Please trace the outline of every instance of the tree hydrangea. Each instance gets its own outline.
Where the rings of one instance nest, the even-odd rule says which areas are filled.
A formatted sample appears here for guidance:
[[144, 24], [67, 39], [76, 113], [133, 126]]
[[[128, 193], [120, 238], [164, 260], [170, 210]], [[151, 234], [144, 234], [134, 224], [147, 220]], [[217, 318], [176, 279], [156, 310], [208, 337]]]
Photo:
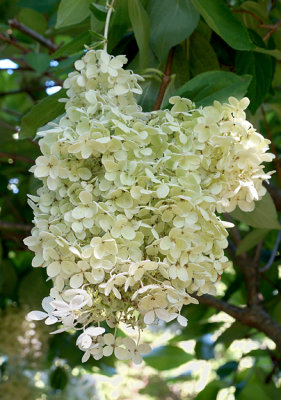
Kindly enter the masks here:
[[[60, 323], [62, 327], [57, 332], [74, 328], [81, 331], [76, 344], [84, 353], [83, 362], [91, 356], [96, 359], [113, 354], [119, 359], [141, 362], [141, 355], [150, 352], [150, 345], [116, 335], [118, 324], [123, 323], [141, 332], [145, 327], [160, 320], [167, 322], [176, 319], [184, 327], [188, 321], [180, 314], [183, 306], [197, 301], [191, 294], [216, 294], [215, 284], [230, 263], [223, 253], [228, 244], [226, 228], [233, 226], [216, 214], [234, 210], [237, 206], [244, 211], [253, 211], [255, 201], [260, 199], [266, 192], [261, 182], [270, 180], [271, 173], [265, 173], [263, 163], [271, 161], [274, 156], [267, 152], [269, 143], [246, 119], [245, 110], [249, 103], [247, 98], [240, 100], [230, 97], [228, 103], [222, 104], [216, 101], [212, 106], [197, 108], [190, 100], [176, 96], [170, 99], [171, 109], [144, 113], [134, 97], [142, 92], [140, 85], [141, 77], [123, 68], [126, 56], [111, 57], [105, 50], [89, 50], [82, 59], [75, 62], [76, 71], [70, 73], [64, 84], [68, 97], [65, 101], [65, 113], [58, 123], [52, 123], [50, 128], [39, 132], [41, 153], [31, 171], [43, 184], [36, 196], [30, 196], [29, 204], [33, 208], [35, 225], [25, 243], [35, 254], [32, 266], [46, 268], [48, 276], [54, 283], [49, 296], [42, 302], [45, 312], [35, 311], [28, 314], [31, 319], [46, 319], [46, 324]], [[106, 331], [106, 326], [115, 329], [114, 334]]]

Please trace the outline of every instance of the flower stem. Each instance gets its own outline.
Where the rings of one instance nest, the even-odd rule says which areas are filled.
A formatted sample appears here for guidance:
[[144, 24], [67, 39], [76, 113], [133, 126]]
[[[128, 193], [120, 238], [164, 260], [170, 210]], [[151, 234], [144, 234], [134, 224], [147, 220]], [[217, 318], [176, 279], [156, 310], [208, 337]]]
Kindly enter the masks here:
[[114, 0], [111, 0], [111, 1], [108, 7], [107, 17], [106, 18], [104, 32], [105, 43], [104, 46], [104, 50], [107, 51], [108, 35], [109, 25], [111, 16], [113, 9]]

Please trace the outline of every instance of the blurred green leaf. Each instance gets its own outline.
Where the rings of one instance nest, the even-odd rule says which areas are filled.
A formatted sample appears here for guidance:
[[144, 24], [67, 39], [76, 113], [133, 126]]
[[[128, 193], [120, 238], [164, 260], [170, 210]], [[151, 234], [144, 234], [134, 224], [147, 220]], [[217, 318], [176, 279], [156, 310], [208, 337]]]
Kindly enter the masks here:
[[44, 53], [31, 53], [33, 52], [29, 53], [25, 56], [25, 59], [30, 66], [37, 72], [40, 74], [47, 70], [49, 67], [50, 61], [50, 57], [48, 54]]
[[239, 255], [251, 249], [259, 243], [266, 236], [269, 231], [269, 229], [254, 229], [248, 234], [244, 237], [237, 247], [236, 254], [237, 255]]
[[217, 343], [222, 343], [226, 346], [224, 347], [229, 347], [234, 340], [244, 338], [246, 334], [250, 331], [251, 328], [242, 324], [238, 322], [234, 322], [231, 326], [224, 331], [218, 338], [216, 342]]
[[195, 354], [197, 359], [200, 359], [209, 360], [215, 357], [214, 346], [214, 344], [211, 338], [211, 334], [207, 334], [197, 339], [195, 347]]
[[22, 8], [17, 16], [18, 21], [22, 23], [32, 29], [41, 34], [44, 34], [47, 28], [47, 21], [43, 14], [30, 8]]
[[140, 0], [129, 0], [128, 5], [129, 15], [132, 25], [136, 40], [139, 48], [140, 56], [140, 68], [145, 68], [148, 62], [149, 48], [149, 32], [150, 30], [149, 17]]
[[193, 359], [193, 356], [187, 353], [183, 350], [178, 347], [169, 345], [167, 346], [163, 346], [155, 348], [152, 352], [144, 356], [145, 363], [150, 366], [160, 371], [172, 369], [177, 367]]
[[228, 361], [217, 369], [217, 373], [221, 379], [223, 379], [228, 376], [234, 372], [236, 372], [239, 364], [237, 361]]
[[218, 393], [223, 386], [221, 382], [216, 380], [208, 383], [205, 387], [195, 398], [195, 400], [215, 400]]
[[80, 51], [84, 50], [84, 45], [86, 44], [90, 44], [91, 40], [91, 36], [90, 32], [86, 31], [77, 36], [72, 40], [59, 48], [56, 52], [52, 54], [52, 58], [57, 58], [63, 56], [68, 56], [77, 52]]
[[60, 115], [64, 112], [65, 107], [64, 103], [57, 102], [59, 99], [65, 96], [65, 90], [61, 89], [60, 91], [50, 96], [46, 97], [34, 106], [32, 108], [22, 119], [20, 134], [20, 139], [26, 139], [24, 138], [34, 137], [38, 129], [47, 123], [51, 121]]
[[158, 58], [161, 62], [165, 60], [170, 49], [177, 44], [181, 42], [188, 37], [189, 37], [196, 27], [199, 21], [199, 15], [192, 3], [191, 0], [176, 0], [172, 1], [168, 0], [153, 0], [149, 13], [150, 17], [151, 31], [150, 39], [152, 48]]
[[238, 209], [238, 208], [234, 211], [231, 214], [234, 218], [249, 225], [253, 227], [267, 229], [279, 229], [281, 228], [279, 223], [276, 209], [272, 199], [268, 192], [261, 200], [260, 200], [255, 203], [255, 209], [251, 212], [244, 212]]
[[66, 387], [68, 380], [68, 376], [66, 371], [64, 367], [57, 366], [50, 374], [49, 379], [49, 380], [51, 387], [56, 390], [62, 390]]
[[60, 28], [71, 25], [76, 24], [82, 21], [90, 15], [90, 7], [89, 9], [90, 0], [61, 0], [59, 6], [57, 15], [57, 19], [56, 28]]
[[227, 101], [229, 96], [234, 96], [241, 99], [245, 94], [252, 78], [247, 75], [242, 77], [230, 72], [220, 71], [211, 71], [209, 72], [205, 72], [196, 76], [176, 91], [175, 95], [177, 95], [188, 98], [195, 102], [197, 106], [212, 105], [213, 101], [216, 100], [222, 102]]
[[93, 14], [97, 19], [101, 21], [105, 21], [107, 13], [107, 8], [104, 6], [93, 2], [93, 3], [90, 4], [90, 9]]

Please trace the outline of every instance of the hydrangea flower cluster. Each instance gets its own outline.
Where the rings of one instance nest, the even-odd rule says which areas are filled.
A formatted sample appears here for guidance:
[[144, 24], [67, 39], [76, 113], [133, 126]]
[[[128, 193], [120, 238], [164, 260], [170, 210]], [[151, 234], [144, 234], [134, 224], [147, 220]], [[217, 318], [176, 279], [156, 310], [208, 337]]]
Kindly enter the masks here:
[[[112, 57], [103, 50], [89, 50], [82, 59], [75, 62], [76, 71], [70, 73], [64, 84], [67, 94], [64, 116], [47, 130], [39, 131], [41, 153], [31, 171], [43, 184], [36, 196], [30, 196], [29, 203], [34, 211], [34, 226], [31, 236], [25, 239], [25, 243], [35, 254], [32, 266], [46, 268], [48, 276], [53, 282], [50, 296], [42, 301], [45, 312], [37, 311], [30, 313], [30, 319], [46, 319], [46, 324], [61, 323], [63, 327], [56, 332], [73, 328], [82, 330], [76, 343], [84, 353], [83, 362], [92, 356], [96, 359], [113, 354], [121, 360], [132, 359], [136, 364], [142, 361], [141, 355], [150, 351], [150, 345], [116, 335], [118, 324], [123, 323], [139, 331], [159, 320], [167, 322], [176, 319], [184, 327], [188, 321], [180, 314], [183, 305], [198, 302], [191, 294], [216, 293], [215, 284], [230, 263], [223, 253], [228, 244], [226, 228], [232, 225], [222, 220], [215, 212], [232, 211], [237, 206], [246, 211], [254, 210], [254, 200], [258, 200], [266, 193], [261, 183], [271, 177], [264, 170], [263, 162], [272, 161], [273, 155], [267, 152], [269, 141], [263, 138], [246, 119], [244, 110], [250, 101], [246, 98], [239, 101], [231, 96], [227, 105], [214, 102], [213, 106], [196, 108], [190, 100], [175, 96], [170, 99], [172, 109], [143, 113], [134, 96], [141, 93], [139, 82], [142, 78], [131, 71], [124, 70], [125, 56]], [[105, 326], [116, 329], [107, 333]]]

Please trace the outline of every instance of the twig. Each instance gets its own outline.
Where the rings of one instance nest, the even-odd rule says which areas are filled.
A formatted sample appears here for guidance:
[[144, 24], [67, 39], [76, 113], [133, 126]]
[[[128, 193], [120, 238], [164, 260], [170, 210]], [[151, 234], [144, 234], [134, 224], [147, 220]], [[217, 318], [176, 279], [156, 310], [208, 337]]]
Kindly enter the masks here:
[[281, 240], [281, 229], [280, 229], [277, 236], [273, 249], [271, 253], [271, 255], [266, 265], [258, 270], [260, 271], [258, 272], [264, 272], [268, 270], [272, 265], [274, 261], [277, 254], [278, 250]]
[[0, 33], [0, 40], [1, 40], [12, 45], [13, 46], [19, 49], [25, 54], [29, 53], [31, 51], [20, 44], [14, 39], [10, 37], [5, 36], [4, 34]]
[[231, 10], [235, 13], [245, 13], [250, 15], [254, 18], [261, 24], [263, 24], [263, 21], [258, 15], [251, 11], [242, 9], [239, 9], [235, 10]]
[[259, 262], [260, 257], [263, 246], [264, 240], [262, 239], [258, 244], [256, 247], [255, 256], [254, 255], [253, 263], [257, 266]]
[[[240, 233], [236, 226], [232, 227], [234, 228], [230, 228], [230, 235], [233, 241], [233, 242], [236, 246], [240, 244], [241, 238]], [[224, 215], [225, 220], [231, 223], [233, 223], [233, 221], [232, 217], [227, 213], [222, 214]]]
[[59, 47], [50, 40], [41, 35], [27, 26], [23, 24], [15, 19], [13, 19], [8, 21], [10, 26], [15, 29], [30, 37], [49, 49], [51, 53], [55, 52]]
[[0, 158], [4, 158], [11, 159], [15, 161], [21, 161], [30, 164], [34, 164], [34, 160], [30, 159], [31, 158], [26, 157], [16, 154], [1, 152], [0, 153]]
[[271, 29], [270, 30], [263, 38], [264, 42], [265, 41], [277, 30], [281, 23], [281, 18], [276, 24], [272, 25], [260, 25], [261, 28]]
[[108, 33], [110, 20], [113, 9], [114, 1], [116, 0], [111, 0], [111, 2], [108, 8], [105, 24], [104, 33], [105, 42], [104, 45], [104, 50], [107, 51], [108, 37]]
[[13, 132], [19, 132], [19, 128], [8, 123], [2, 120], [0, 120], [0, 125]]
[[18, 112], [12, 109], [9, 109], [5, 107], [3, 107], [2, 106], [1, 111], [6, 112], [6, 113], [17, 117], [21, 117], [21, 113]]
[[214, 308], [219, 311], [223, 311], [234, 318], [241, 323], [247, 326], [255, 328], [264, 333], [275, 342], [276, 346], [281, 354], [281, 326], [274, 320], [271, 317], [260, 305], [256, 305], [249, 307], [242, 308], [235, 306], [223, 301], [216, 298], [210, 295], [196, 296], [198, 295], [191, 295], [196, 298], [197, 298], [200, 303]]
[[275, 156], [275, 158], [274, 160], [278, 176], [280, 184], [281, 186], [281, 171], [280, 162], [279, 164], [278, 156], [275, 145], [274, 144], [270, 129], [266, 116], [263, 106], [261, 106], [261, 111], [263, 116], [265, 127], [267, 134], [267, 135], [271, 142], [270, 145], [272, 151]]
[[172, 47], [169, 53], [165, 69], [164, 74], [162, 78], [162, 81], [158, 94], [153, 110], [159, 110], [161, 106], [165, 93], [167, 87], [170, 81], [170, 77], [172, 68], [173, 59], [175, 51], [175, 47]]
[[30, 92], [43, 90], [46, 88], [42, 87], [40, 88], [25, 88], [13, 90], [5, 92], [0, 92], [0, 97], [8, 96], [11, 95], [15, 95], [21, 93], [27, 93], [29, 94]]
[[17, 223], [2, 221], [0, 221], [0, 229], [15, 230], [19, 230], [28, 232], [32, 229], [32, 225], [28, 224]]

